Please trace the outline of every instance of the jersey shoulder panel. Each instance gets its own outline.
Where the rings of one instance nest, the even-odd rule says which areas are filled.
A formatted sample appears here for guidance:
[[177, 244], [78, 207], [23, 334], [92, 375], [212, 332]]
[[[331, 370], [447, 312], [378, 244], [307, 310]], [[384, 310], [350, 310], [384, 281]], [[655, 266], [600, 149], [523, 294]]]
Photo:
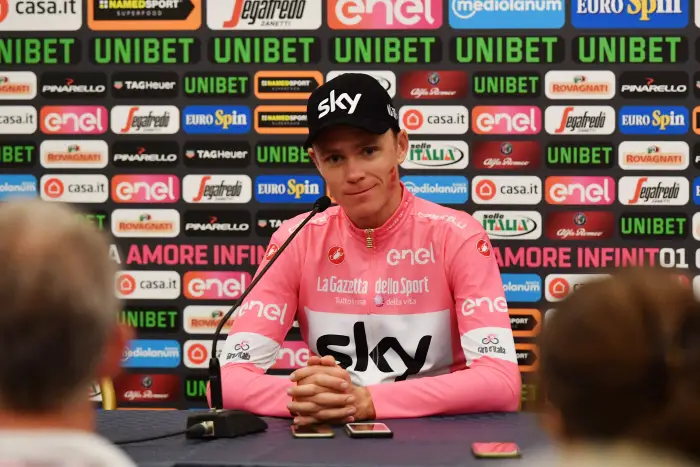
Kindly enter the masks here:
[[481, 224], [472, 216], [468, 213], [447, 207], [419, 198], [417, 198], [415, 203], [413, 212], [414, 222], [418, 225], [433, 225], [450, 237], [447, 238], [460, 239], [465, 240], [479, 234], [485, 234], [485, 230]]

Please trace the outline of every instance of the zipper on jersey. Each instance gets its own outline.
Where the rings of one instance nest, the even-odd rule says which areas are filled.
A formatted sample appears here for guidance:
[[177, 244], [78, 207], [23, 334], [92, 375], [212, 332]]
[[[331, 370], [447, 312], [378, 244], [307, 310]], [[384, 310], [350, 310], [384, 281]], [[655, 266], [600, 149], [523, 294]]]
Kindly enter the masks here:
[[365, 229], [366, 245], [367, 249], [374, 249], [374, 242], [373, 235], [374, 229]]

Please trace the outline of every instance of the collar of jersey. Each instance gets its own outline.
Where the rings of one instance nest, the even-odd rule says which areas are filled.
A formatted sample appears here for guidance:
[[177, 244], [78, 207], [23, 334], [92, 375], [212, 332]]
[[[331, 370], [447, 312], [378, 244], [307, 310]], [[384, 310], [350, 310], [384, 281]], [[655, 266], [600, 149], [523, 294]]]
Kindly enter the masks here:
[[[392, 236], [406, 220], [410, 214], [415, 196], [400, 182], [402, 190], [402, 199], [400, 205], [391, 217], [381, 226], [373, 230], [372, 237], [374, 241], [374, 248], [377, 249], [377, 243]], [[365, 229], [361, 229], [354, 225], [348, 217], [343, 209], [341, 208], [343, 218], [348, 228], [352, 235], [364, 243], [367, 237]]]

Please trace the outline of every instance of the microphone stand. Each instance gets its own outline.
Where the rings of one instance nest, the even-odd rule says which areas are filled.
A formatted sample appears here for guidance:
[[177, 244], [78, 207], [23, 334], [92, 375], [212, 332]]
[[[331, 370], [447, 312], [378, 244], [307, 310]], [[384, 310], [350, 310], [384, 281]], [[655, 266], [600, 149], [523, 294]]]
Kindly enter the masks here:
[[[238, 410], [223, 410], [223, 400], [220, 363], [216, 350], [219, 336], [225, 324], [232, 315], [240, 306], [255, 286], [303, 227], [318, 213], [325, 211], [331, 204], [330, 198], [325, 195], [316, 200], [312, 210], [287, 239], [234, 304], [222, 318], [217, 326], [213, 337], [211, 355], [209, 362], [209, 384], [211, 403], [211, 410], [205, 413], [188, 416], [186, 434], [188, 438], [231, 438], [264, 431], [269, 427], [263, 419], [249, 412]], [[204, 426], [205, 430], [188, 430], [193, 426], [200, 424]]]

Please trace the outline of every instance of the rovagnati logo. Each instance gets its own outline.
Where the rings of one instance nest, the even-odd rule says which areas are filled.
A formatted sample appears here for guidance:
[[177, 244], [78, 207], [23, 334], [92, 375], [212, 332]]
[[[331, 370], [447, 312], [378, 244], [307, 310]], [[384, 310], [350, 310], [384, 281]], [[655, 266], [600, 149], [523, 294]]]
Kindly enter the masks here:
[[182, 116], [182, 127], [185, 133], [192, 134], [244, 134], [249, 132], [251, 128], [251, 112], [249, 108], [244, 106], [190, 106], [183, 109]]
[[25, 174], [16, 174], [11, 175], [0, 175], [0, 200], [4, 201], [13, 198], [25, 198], [36, 197], [38, 191], [37, 184], [37, 180], [33, 175]]
[[462, 204], [467, 202], [469, 197], [469, 183], [465, 176], [404, 176], [401, 179], [407, 189], [413, 194], [423, 199], [440, 204]]
[[322, 177], [314, 175], [300, 175], [296, 176], [290, 175], [260, 175], [255, 182], [255, 197], [258, 202], [263, 203], [312, 203], [325, 192], [324, 181]]
[[566, 18], [564, 0], [538, 0], [523, 2], [512, 0], [501, 1], [477, 0], [451, 0], [449, 11], [449, 25], [455, 29], [511, 29], [511, 24], [513, 29], [558, 29], [564, 26]]
[[630, 28], [645, 29], [649, 28], [656, 29], [663, 29], [684, 28], [688, 25], [689, 11], [688, 0], [660, 0], [656, 1], [638, 0], [616, 0], [608, 2], [596, 0], [572, 0], [572, 23], [575, 28], [598, 29], [626, 29]]
[[533, 274], [502, 274], [501, 277], [506, 299], [509, 304], [513, 302], [536, 302], [540, 300], [542, 296], [542, 281], [539, 275]]
[[173, 340], [137, 340], [130, 340], [128, 347], [124, 350], [121, 363], [123, 368], [175, 368], [179, 366], [181, 362], [181, 351], [180, 342]]

